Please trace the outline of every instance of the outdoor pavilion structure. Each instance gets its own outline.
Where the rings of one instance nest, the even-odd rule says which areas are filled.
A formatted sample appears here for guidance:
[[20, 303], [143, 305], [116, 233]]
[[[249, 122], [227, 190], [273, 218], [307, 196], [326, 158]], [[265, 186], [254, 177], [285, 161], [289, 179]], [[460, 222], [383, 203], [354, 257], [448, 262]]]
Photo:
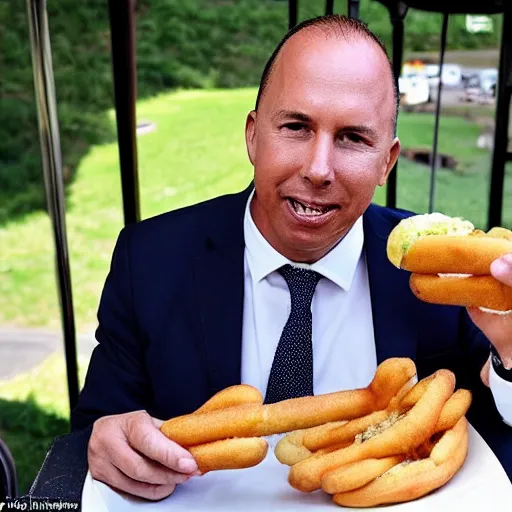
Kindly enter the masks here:
[[[52, 225], [67, 371], [70, 408], [76, 404], [79, 392], [76, 351], [76, 338], [65, 218], [63, 178], [58, 120], [57, 116], [46, 0], [26, 0], [30, 33], [33, 69], [47, 206]], [[451, 14], [501, 14], [503, 18], [495, 124], [495, 130], [489, 194], [488, 227], [500, 225], [502, 220], [504, 180], [506, 162], [512, 160], [512, 154], [508, 152], [508, 138], [509, 112], [512, 93], [512, 2], [508, 0], [490, 0], [474, 2], [455, 0], [371, 0], [379, 2], [388, 9], [393, 36], [392, 60], [396, 81], [400, 75], [403, 57], [404, 28], [410, 8], [443, 14], [443, 24], [440, 36], [440, 63], [442, 64], [446, 46], [448, 21]], [[138, 222], [140, 218], [136, 133], [136, 81], [135, 0], [109, 0], [113, 78], [124, 218], [125, 225]], [[86, 450], [90, 430], [61, 436], [52, 444], [40, 472], [29, 493], [20, 499], [32, 500], [79, 501], [87, 470]], [[441, 95], [438, 93], [431, 171], [430, 198], [434, 197], [434, 184]], [[396, 166], [391, 173], [387, 188], [387, 205], [395, 208], [398, 171]], [[288, 23], [290, 29], [297, 24], [299, 0], [288, 0]], [[360, 0], [347, 0], [347, 15], [354, 18], [359, 17]], [[325, 0], [325, 14], [333, 14], [334, 0]], [[439, 92], [443, 86], [440, 79]]]

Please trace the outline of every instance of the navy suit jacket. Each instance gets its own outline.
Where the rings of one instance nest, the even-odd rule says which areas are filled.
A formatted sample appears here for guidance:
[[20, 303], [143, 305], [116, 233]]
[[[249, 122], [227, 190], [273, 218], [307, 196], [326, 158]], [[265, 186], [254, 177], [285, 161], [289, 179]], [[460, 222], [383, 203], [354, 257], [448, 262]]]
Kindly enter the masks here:
[[[86, 428], [101, 416], [145, 409], [153, 416], [164, 419], [191, 412], [220, 390], [228, 386], [240, 383], [244, 276], [244, 243], [243, 220], [250, 187], [243, 192], [225, 196], [161, 215], [124, 228], [119, 236], [99, 307], [97, 337], [99, 343], [92, 356], [84, 388], [71, 418], [73, 431]], [[408, 287], [409, 274], [394, 267], [386, 257], [386, 240], [393, 227], [410, 213], [371, 205], [364, 214], [365, 251], [367, 260], [378, 363], [390, 357], [409, 357], [415, 361], [420, 379], [443, 367], [455, 372], [458, 386], [470, 389], [473, 394], [473, 403], [468, 415], [470, 421], [486, 440], [512, 478], [512, 428], [505, 425], [496, 410], [491, 392], [480, 382], [479, 373], [489, 354], [489, 342], [470, 320], [464, 308], [430, 305], [416, 299]]]

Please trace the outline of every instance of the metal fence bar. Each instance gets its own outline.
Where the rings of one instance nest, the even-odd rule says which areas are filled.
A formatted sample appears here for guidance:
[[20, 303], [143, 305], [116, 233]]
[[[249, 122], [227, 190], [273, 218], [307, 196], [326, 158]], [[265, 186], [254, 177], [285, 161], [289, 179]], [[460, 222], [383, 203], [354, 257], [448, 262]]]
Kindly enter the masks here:
[[443, 82], [442, 77], [446, 45], [449, 14], [444, 12], [443, 19], [441, 37], [440, 59], [439, 66], [439, 80], [436, 107], [434, 131], [433, 148], [431, 158], [430, 188], [429, 191], [429, 213], [433, 213], [435, 198], [436, 173], [438, 146], [439, 126], [441, 107], [441, 99]]
[[502, 225], [502, 218], [505, 165], [510, 158], [508, 154], [510, 107], [512, 92], [512, 7], [508, 6], [504, 12], [499, 74], [498, 78], [494, 144], [489, 198], [488, 217], [488, 228]]
[[358, 0], [348, 0], [348, 6], [347, 10], [349, 19], [350, 18], [357, 19], [359, 19], [359, 13], [360, 1]]
[[298, 15], [298, 0], [288, 0], [288, 28], [291, 29], [297, 25]]
[[[388, 6], [392, 28], [392, 60], [394, 77], [398, 91], [398, 82], [401, 72], [403, 60], [404, 32], [404, 20], [408, 10], [407, 6], [401, 2], [397, 2], [393, 8]], [[386, 187], [386, 205], [391, 208], [395, 208], [397, 204], [397, 184], [398, 160], [389, 174]]]
[[54, 81], [46, 2], [46, 0], [26, 0], [30, 37], [35, 94], [37, 108], [42, 160], [47, 206], [52, 226], [55, 249], [55, 258], [64, 341], [70, 409], [74, 407], [78, 399], [79, 392], [75, 326], [65, 216], [65, 200], [61, 150]]
[[332, 15], [334, 11], [334, 0], [326, 0], [325, 14], [328, 15]]
[[135, 23], [134, 18], [135, 0], [109, 0], [109, 9], [112, 51], [112, 60], [119, 156], [120, 162], [124, 218], [125, 225], [140, 221], [139, 188], [136, 131], [136, 101], [137, 93], [135, 51]]

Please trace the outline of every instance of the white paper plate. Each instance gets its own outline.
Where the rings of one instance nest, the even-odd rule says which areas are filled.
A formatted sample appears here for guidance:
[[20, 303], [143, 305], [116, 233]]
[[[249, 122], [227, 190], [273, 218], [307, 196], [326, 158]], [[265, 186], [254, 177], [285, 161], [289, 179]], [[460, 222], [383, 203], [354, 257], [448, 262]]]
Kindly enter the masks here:
[[[346, 509], [333, 504], [330, 496], [320, 491], [308, 494], [297, 491], [287, 483], [288, 467], [279, 463], [270, 448], [266, 459], [256, 467], [240, 470], [213, 472], [191, 480], [177, 488], [173, 495], [156, 503], [134, 499], [115, 492], [103, 483], [95, 481], [88, 473], [83, 491], [82, 511], [87, 512], [108, 512], [112, 511], [145, 512], [168, 511], [177, 512], [202, 512], [211, 511], [234, 512], [290, 511], [331, 512]], [[512, 500], [512, 484], [496, 457], [478, 433], [469, 425], [469, 447], [468, 456], [463, 466], [447, 485], [431, 494], [416, 501], [388, 507], [384, 510], [398, 510], [405, 512], [451, 512], [458, 510], [498, 511], [508, 509]], [[271, 447], [275, 445], [276, 437], [270, 440]]]

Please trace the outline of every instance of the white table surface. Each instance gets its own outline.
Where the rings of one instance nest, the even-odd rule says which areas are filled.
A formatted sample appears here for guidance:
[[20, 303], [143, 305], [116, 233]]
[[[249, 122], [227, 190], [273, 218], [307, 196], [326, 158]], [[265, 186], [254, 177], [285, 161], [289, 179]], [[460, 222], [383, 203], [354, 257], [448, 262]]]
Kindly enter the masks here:
[[[272, 436], [267, 458], [258, 466], [242, 470], [216, 471], [190, 480], [177, 488], [171, 496], [158, 502], [149, 502], [135, 499], [115, 492], [103, 483], [96, 481], [88, 473], [82, 495], [82, 512], [93, 512], [125, 511], [130, 512], [203, 512], [210, 511], [239, 512], [294, 511], [325, 512], [347, 509], [333, 504], [330, 496], [321, 491], [310, 493], [302, 493], [292, 488], [287, 481], [289, 468], [279, 463], [275, 457], [272, 448], [276, 442], [276, 436]], [[416, 501], [382, 508], [382, 510], [397, 510], [401, 512], [453, 512], [457, 510], [497, 511], [510, 509], [512, 501], [512, 484], [496, 457], [478, 433], [469, 425], [469, 447], [467, 459], [461, 469], [445, 486], [431, 494]], [[362, 511], [371, 509], [350, 509]]]

